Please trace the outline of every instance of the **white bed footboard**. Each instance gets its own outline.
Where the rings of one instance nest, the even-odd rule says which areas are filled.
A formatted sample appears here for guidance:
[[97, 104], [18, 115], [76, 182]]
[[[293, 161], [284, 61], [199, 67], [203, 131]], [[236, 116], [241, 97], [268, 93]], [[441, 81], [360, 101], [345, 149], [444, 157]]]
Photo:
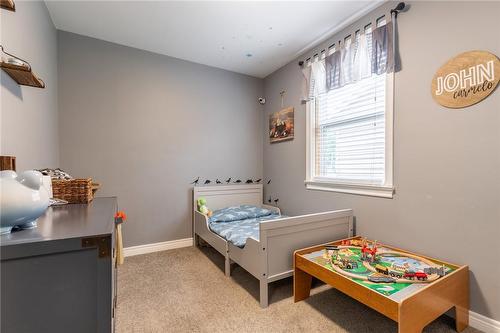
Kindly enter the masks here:
[[293, 275], [293, 251], [306, 247], [352, 236], [353, 234], [352, 209], [341, 210], [293, 217], [262, 222], [260, 225], [260, 243], [267, 253], [266, 272], [268, 281], [271, 282], [289, 276]]
[[[196, 211], [194, 206], [194, 239], [202, 238], [225, 257], [225, 274], [230, 276], [230, 262], [234, 261], [260, 281], [260, 307], [268, 307], [268, 283], [293, 275], [293, 252], [298, 249], [328, 242], [353, 236], [353, 210], [348, 209], [283, 218], [261, 222], [259, 240], [248, 238], [244, 248], [237, 247], [220, 237], [209, 229], [207, 217]], [[215, 209], [238, 204], [251, 204], [271, 209], [280, 214], [279, 208], [262, 204], [262, 185], [218, 186], [211, 186], [195, 188], [193, 194], [193, 205], [201, 195], [207, 198], [208, 206]]]
[[340, 210], [279, 219], [260, 222], [260, 237], [259, 241], [249, 238], [244, 248], [239, 248], [228, 242], [228, 249], [229, 259], [237, 263], [260, 281], [260, 304], [262, 308], [268, 306], [268, 283], [293, 275], [293, 252], [298, 249], [328, 242], [353, 236], [353, 213], [351, 209]]

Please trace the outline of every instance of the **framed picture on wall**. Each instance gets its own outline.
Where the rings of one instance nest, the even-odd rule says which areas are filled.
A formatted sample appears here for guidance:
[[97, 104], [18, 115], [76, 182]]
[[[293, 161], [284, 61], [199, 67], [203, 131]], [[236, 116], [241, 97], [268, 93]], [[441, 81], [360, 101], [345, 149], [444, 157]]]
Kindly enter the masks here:
[[273, 113], [270, 115], [269, 122], [269, 135], [271, 143], [279, 142], [293, 139], [294, 135], [294, 107], [289, 107]]

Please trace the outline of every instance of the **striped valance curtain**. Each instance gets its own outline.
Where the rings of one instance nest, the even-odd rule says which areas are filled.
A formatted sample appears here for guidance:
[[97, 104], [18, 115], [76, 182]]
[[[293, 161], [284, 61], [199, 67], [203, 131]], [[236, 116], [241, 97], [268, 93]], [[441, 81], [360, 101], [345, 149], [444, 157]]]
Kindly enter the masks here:
[[343, 87], [351, 83], [370, 77], [374, 74], [378, 75], [394, 71], [394, 62], [395, 57], [393, 43], [393, 25], [389, 21], [388, 23], [378, 27], [366, 30], [362, 33], [356, 34], [353, 38], [349, 39], [340, 47], [336, 49], [330, 54], [316, 61], [312, 61], [304, 66], [302, 70], [303, 74], [303, 99], [308, 100], [325, 92]]

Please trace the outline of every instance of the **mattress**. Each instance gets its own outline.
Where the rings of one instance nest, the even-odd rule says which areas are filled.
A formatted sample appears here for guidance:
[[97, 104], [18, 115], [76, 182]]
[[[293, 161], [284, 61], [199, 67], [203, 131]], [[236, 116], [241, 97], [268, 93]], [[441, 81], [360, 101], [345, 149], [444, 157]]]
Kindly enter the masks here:
[[259, 226], [260, 222], [283, 218], [283, 215], [276, 214], [273, 214], [262, 217], [245, 219], [227, 222], [210, 222], [209, 225], [210, 230], [236, 246], [242, 248], [244, 247], [248, 238], [252, 238], [258, 241], [259, 239]]

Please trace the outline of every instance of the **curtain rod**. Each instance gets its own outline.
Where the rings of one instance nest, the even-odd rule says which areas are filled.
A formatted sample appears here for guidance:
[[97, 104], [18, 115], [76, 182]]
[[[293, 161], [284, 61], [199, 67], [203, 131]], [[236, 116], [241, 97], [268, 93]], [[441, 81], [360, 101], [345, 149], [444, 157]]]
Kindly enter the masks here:
[[[396, 6], [396, 7], [390, 10], [391, 18], [394, 13], [394, 18], [397, 18], [398, 14], [408, 8], [404, 2], [399, 2]], [[302, 60], [298, 62], [298, 64], [301, 68], [304, 64], [304, 60], [303, 62]], [[316, 57], [318, 54], [317, 52], [315, 55], [307, 59], [306, 61], [309, 59]], [[334, 44], [333, 43], [332, 45], [327, 48], [330, 48], [334, 46]], [[327, 50], [322, 50], [321, 53], [326, 51]]]
[[391, 17], [393, 13], [394, 15], [395, 13], [395, 17], [397, 17], [398, 13], [402, 11], [406, 8], [406, 4], [404, 2], [400, 2], [395, 8], [390, 11]]

